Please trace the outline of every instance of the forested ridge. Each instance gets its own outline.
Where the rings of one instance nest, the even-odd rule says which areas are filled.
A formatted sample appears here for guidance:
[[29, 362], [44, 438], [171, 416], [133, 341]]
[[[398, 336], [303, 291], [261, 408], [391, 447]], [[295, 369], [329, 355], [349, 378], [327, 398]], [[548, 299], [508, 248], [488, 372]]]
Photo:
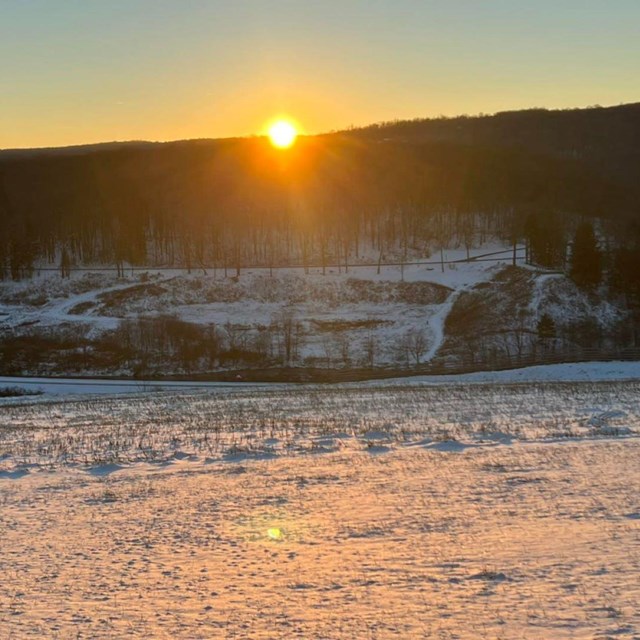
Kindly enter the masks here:
[[[299, 139], [295, 147], [285, 152], [272, 149], [263, 137], [161, 143], [116, 143], [71, 148], [0, 152], [0, 277], [24, 278], [42, 263], [61, 268], [62, 274], [74, 265], [141, 265], [226, 268], [238, 271], [249, 265], [323, 264], [356, 260], [364, 254], [378, 257], [426, 255], [436, 247], [475, 242], [487, 236], [527, 242], [529, 259], [544, 265], [564, 267], [580, 226], [591, 225], [601, 257], [613, 283], [637, 294], [640, 246], [640, 103], [617, 107], [551, 111], [538, 109], [483, 116], [394, 122]], [[580, 237], [590, 243], [592, 237], [583, 229]]]

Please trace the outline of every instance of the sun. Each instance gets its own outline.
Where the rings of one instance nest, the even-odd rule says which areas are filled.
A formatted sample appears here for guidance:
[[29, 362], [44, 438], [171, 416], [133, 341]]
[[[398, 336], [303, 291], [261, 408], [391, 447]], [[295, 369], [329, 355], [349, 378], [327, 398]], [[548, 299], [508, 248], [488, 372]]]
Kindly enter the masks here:
[[290, 148], [294, 144], [298, 134], [295, 126], [290, 121], [284, 120], [278, 120], [269, 126], [268, 131], [268, 135], [273, 146], [280, 149]]

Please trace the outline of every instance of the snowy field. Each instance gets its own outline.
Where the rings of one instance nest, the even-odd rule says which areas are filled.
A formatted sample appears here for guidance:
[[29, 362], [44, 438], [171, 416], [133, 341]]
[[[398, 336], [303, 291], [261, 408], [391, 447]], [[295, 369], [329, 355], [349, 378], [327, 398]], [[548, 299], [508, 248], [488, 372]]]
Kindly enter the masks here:
[[640, 638], [640, 380], [612, 364], [607, 378], [603, 363], [588, 368], [591, 379], [571, 382], [568, 369], [549, 370], [537, 381], [510, 383], [458, 380], [458, 384], [392, 383], [175, 389], [132, 395], [43, 396], [5, 401], [0, 407], [0, 572], [0, 638], [559, 638]]
[[[571, 382], [629, 380], [640, 380], [640, 362], [625, 361], [615, 362], [590, 362], [543, 365], [499, 371], [483, 371], [465, 374], [429, 376], [414, 376], [357, 383], [342, 384], [339, 386], [353, 388], [384, 385], [428, 385], [479, 383], [543, 382]], [[297, 388], [298, 385], [246, 382], [197, 382], [109, 379], [48, 377], [22, 377], [0, 376], [0, 388], [17, 389], [30, 394], [46, 397], [54, 395], [67, 397], [123, 394], [168, 391], [193, 390], [225, 391], [243, 389], [255, 391], [259, 389]], [[22, 403], [14, 397], [0, 398], [0, 405]], [[31, 404], [35, 397], [27, 395], [26, 401]]]
[[[640, 433], [639, 407], [640, 379], [606, 379], [583, 382], [549, 380], [552, 370], [568, 377], [567, 365], [559, 365], [546, 372], [547, 380], [518, 383], [483, 382], [477, 373], [475, 382], [458, 381], [454, 384], [394, 380], [343, 385], [216, 385], [203, 388], [114, 395], [31, 396], [4, 400], [0, 407], [0, 473], [12, 475], [72, 465], [98, 471], [104, 465], [155, 464], [184, 459], [209, 465], [221, 461], [355, 450], [385, 450], [416, 445], [446, 449], [485, 448], [515, 441], [545, 441], [571, 438], [634, 437]], [[592, 364], [591, 372], [604, 371], [604, 365]], [[614, 372], [625, 363], [609, 363]], [[540, 368], [530, 370], [533, 381]], [[621, 368], [626, 374], [632, 370], [631, 365]]]
[[129, 469], [101, 478], [74, 473], [38, 474], [0, 485], [2, 545], [0, 595], [0, 637], [7, 638], [426, 638], [590, 638], [637, 638], [640, 633], [640, 531], [638, 441], [605, 440], [476, 449], [459, 454], [418, 447], [376, 455], [365, 451], [210, 466], [177, 464], [175, 468]]

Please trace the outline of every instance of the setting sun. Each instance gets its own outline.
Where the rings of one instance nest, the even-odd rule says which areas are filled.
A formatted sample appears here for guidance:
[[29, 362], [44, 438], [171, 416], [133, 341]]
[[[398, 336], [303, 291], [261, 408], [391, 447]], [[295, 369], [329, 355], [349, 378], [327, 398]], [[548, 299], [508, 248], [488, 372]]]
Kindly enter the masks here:
[[486, 638], [640, 640], [640, 88], [640, 0], [322, 0], [0, 0], [0, 102], [0, 570], [0, 638], [174, 638]]
[[297, 135], [296, 127], [290, 122], [285, 120], [278, 120], [271, 125], [268, 130], [268, 135], [272, 145], [278, 148], [283, 149], [291, 147], [295, 142]]

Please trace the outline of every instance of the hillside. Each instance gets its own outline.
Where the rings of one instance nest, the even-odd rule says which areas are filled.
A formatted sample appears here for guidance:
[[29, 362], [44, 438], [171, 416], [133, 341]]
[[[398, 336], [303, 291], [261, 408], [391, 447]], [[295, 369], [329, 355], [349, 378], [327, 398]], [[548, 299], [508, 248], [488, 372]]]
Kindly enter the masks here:
[[501, 112], [494, 115], [431, 119], [419, 119], [375, 124], [348, 132], [362, 139], [422, 143], [437, 142], [476, 146], [525, 149], [531, 152], [581, 159], [615, 179], [637, 188], [637, 177], [640, 170], [640, 103], [609, 107], [593, 107], [584, 109], [551, 110], [541, 109]]
[[236, 370], [246, 372], [282, 369], [371, 371], [411, 371], [426, 366], [479, 368], [633, 353], [640, 341], [640, 104], [549, 112], [540, 109], [483, 116], [387, 123], [325, 135], [304, 137], [288, 152], [273, 149], [261, 138], [181, 141], [168, 143], [130, 142], [67, 148], [0, 152], [0, 293], [2, 373], [95, 373], [117, 375], [209, 375]]
[[353, 378], [435, 371], [460, 371], [555, 361], [564, 354], [570, 359], [589, 359], [614, 354], [625, 358], [624, 348], [634, 344], [632, 315], [624, 304], [582, 290], [566, 276], [524, 265], [521, 247], [514, 267], [512, 249], [493, 244], [469, 250], [450, 248], [441, 256], [447, 262], [429, 261], [401, 264], [335, 266], [309, 268], [246, 269], [237, 275], [222, 271], [130, 270], [118, 278], [115, 271], [73, 272], [68, 279], [44, 270], [28, 281], [0, 283], [0, 352], [3, 368], [0, 374], [221, 377], [227, 372], [242, 371], [243, 377], [262, 379], [312, 377], [318, 379]]

